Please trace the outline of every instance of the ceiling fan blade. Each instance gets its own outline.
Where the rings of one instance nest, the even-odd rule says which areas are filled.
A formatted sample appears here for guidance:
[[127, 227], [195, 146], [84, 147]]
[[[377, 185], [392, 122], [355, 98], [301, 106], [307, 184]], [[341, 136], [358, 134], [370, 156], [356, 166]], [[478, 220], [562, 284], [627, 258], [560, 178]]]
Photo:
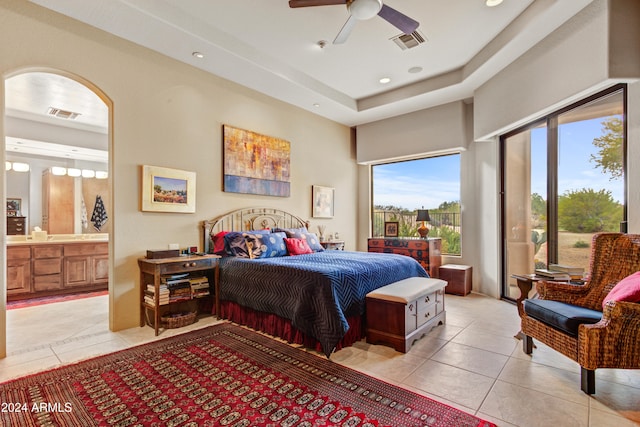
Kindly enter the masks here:
[[384, 4], [378, 14], [381, 17], [399, 29], [405, 34], [410, 34], [418, 28], [419, 24], [418, 22], [396, 10]]
[[333, 42], [333, 44], [341, 44], [345, 42], [349, 36], [355, 26], [358, 20], [352, 16], [349, 17], [336, 37]]
[[316, 6], [333, 5], [346, 4], [348, 0], [289, 0], [289, 8], [307, 7]]

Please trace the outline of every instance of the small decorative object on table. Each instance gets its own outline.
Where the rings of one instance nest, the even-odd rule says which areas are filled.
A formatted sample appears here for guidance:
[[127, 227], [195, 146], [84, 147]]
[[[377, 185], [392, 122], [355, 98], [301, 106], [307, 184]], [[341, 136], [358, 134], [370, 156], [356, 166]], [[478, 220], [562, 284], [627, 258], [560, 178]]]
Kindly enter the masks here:
[[324, 238], [324, 234], [326, 227], [325, 225], [319, 225], [317, 226], [319, 238], [321, 242], [325, 240]]
[[423, 209], [419, 209], [418, 208], [416, 221], [418, 222], [422, 222], [422, 224], [417, 230], [421, 238], [427, 238], [429, 231], [428, 227], [424, 223], [430, 221], [430, 218], [428, 210], [425, 210], [423, 206]]

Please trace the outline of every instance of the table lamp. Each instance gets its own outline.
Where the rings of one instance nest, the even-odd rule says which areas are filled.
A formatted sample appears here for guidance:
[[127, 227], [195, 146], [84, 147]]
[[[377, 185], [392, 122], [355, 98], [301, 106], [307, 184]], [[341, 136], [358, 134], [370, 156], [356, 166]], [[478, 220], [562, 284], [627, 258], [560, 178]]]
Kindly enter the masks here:
[[420, 222], [421, 220], [422, 224], [417, 230], [421, 238], [427, 238], [427, 237], [429, 230], [425, 223], [426, 222], [430, 221], [430, 218], [428, 210], [424, 209], [418, 209], [417, 212], [417, 216], [416, 221]]

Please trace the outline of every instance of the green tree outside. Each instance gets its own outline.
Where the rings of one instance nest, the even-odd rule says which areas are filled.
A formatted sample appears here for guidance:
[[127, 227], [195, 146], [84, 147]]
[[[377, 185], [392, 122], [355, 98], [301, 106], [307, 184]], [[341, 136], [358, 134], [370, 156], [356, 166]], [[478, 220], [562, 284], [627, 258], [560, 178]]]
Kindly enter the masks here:
[[559, 226], [566, 231], [580, 233], [586, 233], [606, 231], [615, 231], [618, 229], [623, 207], [613, 199], [610, 191], [604, 190], [596, 191], [592, 189], [584, 189], [580, 190], [571, 190], [564, 193], [558, 200], [558, 218]]

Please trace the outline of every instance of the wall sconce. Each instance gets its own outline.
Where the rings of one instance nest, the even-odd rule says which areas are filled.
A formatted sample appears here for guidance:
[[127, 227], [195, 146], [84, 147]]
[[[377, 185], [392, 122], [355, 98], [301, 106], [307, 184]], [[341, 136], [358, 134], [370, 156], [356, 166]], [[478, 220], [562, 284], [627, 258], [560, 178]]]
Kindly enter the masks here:
[[418, 209], [417, 212], [417, 216], [416, 221], [418, 222], [422, 222], [422, 224], [417, 230], [421, 238], [427, 238], [429, 230], [425, 223], [426, 222], [430, 221], [429, 211], [424, 209]]
[[30, 168], [29, 164], [25, 163], [16, 162], [12, 162], [6, 161], [5, 164], [5, 170], [8, 171], [13, 169], [14, 171], [19, 172], [27, 172], [31, 169]]

